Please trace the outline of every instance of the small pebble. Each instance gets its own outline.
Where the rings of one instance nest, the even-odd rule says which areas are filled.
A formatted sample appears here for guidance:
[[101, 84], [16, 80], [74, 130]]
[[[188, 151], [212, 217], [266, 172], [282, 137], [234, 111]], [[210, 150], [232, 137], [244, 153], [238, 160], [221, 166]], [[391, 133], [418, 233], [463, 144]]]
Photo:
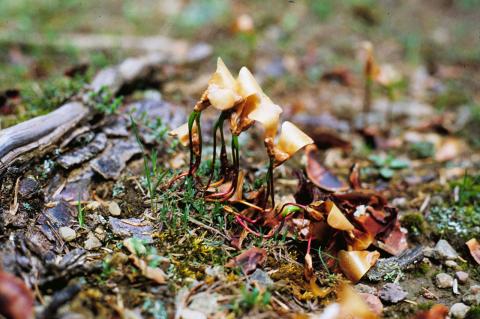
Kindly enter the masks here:
[[106, 236], [106, 233], [103, 227], [104, 226], [100, 226], [96, 227], [94, 231], [97, 238], [101, 240], [104, 240]]
[[379, 297], [384, 301], [389, 302], [394, 304], [399, 302], [403, 300], [407, 297], [408, 293], [405, 291], [403, 289], [400, 285], [392, 283], [386, 283], [379, 291]]
[[443, 239], [439, 240], [434, 248], [435, 251], [439, 258], [440, 259], [453, 260], [457, 258], [459, 256], [455, 249], [446, 241], [446, 240]]
[[445, 260], [445, 265], [450, 268], [458, 269], [459, 267], [459, 265], [453, 260], [447, 260], [446, 262]]
[[108, 205], [108, 209], [111, 215], [114, 216], [120, 216], [121, 214], [121, 210], [117, 202], [113, 201], [111, 201]]
[[450, 309], [449, 314], [451, 318], [456, 319], [461, 319], [465, 318], [470, 308], [470, 307], [462, 303], [455, 303]]
[[87, 250], [93, 250], [101, 247], [102, 245], [98, 238], [92, 233], [89, 233], [87, 237], [87, 239], [84, 244], [84, 248]]
[[464, 283], [468, 280], [469, 276], [470, 275], [466, 272], [462, 271], [457, 271], [456, 274], [456, 276], [458, 280], [460, 283]]
[[440, 288], [451, 288], [453, 285], [453, 277], [445, 273], [440, 273], [435, 276], [435, 282], [437, 287]]
[[397, 197], [392, 200], [392, 205], [400, 209], [406, 208], [408, 206], [408, 202], [406, 198], [404, 197]]
[[60, 227], [59, 230], [59, 232], [61, 236], [64, 240], [68, 242], [74, 240], [76, 237], [76, 231], [69, 227]]

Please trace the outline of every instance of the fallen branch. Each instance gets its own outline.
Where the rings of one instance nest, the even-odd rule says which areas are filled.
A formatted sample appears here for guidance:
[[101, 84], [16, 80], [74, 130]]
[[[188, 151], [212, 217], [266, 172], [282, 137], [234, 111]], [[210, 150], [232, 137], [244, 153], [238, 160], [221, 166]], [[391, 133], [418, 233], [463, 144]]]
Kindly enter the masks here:
[[139, 57], [127, 59], [118, 65], [101, 70], [83, 92], [74, 97], [75, 101], [68, 102], [49, 114], [37, 117], [0, 131], [0, 175], [10, 165], [19, 160], [23, 155], [26, 159], [44, 154], [51, 146], [56, 144], [63, 137], [80, 123], [86, 120], [90, 114], [90, 109], [86, 104], [90, 92], [97, 92], [106, 87], [112, 94], [117, 94], [122, 87], [131, 86], [149, 79], [159, 66], [166, 63], [177, 64], [192, 63], [203, 59], [211, 53], [211, 48], [205, 44], [199, 52], [196, 45], [177, 51], [177, 47], [163, 48], [162, 53], [154, 53]]

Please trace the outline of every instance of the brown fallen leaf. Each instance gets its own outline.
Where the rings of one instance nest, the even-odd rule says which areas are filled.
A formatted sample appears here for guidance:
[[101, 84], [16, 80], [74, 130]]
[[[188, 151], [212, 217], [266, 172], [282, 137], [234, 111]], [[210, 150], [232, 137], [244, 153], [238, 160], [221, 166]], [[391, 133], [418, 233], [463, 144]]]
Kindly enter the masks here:
[[258, 266], [264, 263], [266, 259], [266, 250], [262, 248], [252, 247], [239, 255], [228, 261], [225, 267], [234, 267], [238, 266], [242, 268], [242, 271], [246, 274], [250, 274], [254, 272]]
[[326, 207], [328, 212], [327, 222], [329, 226], [335, 229], [341, 230], [344, 231], [351, 231], [355, 230], [353, 225], [340, 210], [332, 201], [326, 201], [325, 204]]
[[446, 319], [449, 311], [449, 308], [444, 305], [440, 304], [435, 304], [431, 309], [417, 313], [412, 319]]
[[150, 267], [147, 262], [133, 255], [132, 254], [129, 258], [137, 268], [139, 268], [142, 273], [143, 276], [154, 281], [159, 284], [165, 284], [166, 282], [166, 275], [163, 270], [157, 267]]
[[479, 265], [480, 263], [480, 244], [477, 239], [473, 238], [466, 242], [467, 247], [468, 246], [470, 253], [474, 259]]
[[375, 243], [376, 246], [389, 253], [393, 255], [398, 255], [404, 251], [408, 248], [407, 236], [406, 230], [402, 229], [397, 221], [394, 229], [390, 233], [387, 237], [382, 240]]
[[308, 178], [318, 187], [324, 190], [332, 192], [344, 191], [348, 189], [348, 185], [342, 181], [337, 177], [330, 172], [317, 161], [316, 157], [318, 152], [318, 148], [314, 145], [308, 145], [305, 150], [305, 152], [307, 159], [306, 170]]
[[349, 251], [341, 250], [338, 254], [338, 259], [339, 265], [342, 271], [348, 279], [355, 283], [359, 281], [368, 270], [375, 264], [381, 254], [377, 251]]
[[9, 319], [30, 319], [34, 318], [34, 313], [33, 309], [34, 305], [34, 300], [32, 292], [30, 290], [21, 279], [11, 274], [0, 271], [0, 315]]
[[351, 168], [350, 170], [349, 181], [350, 187], [354, 189], [354, 190], [358, 190], [362, 188], [361, 185], [360, 172], [360, 168], [358, 164], [359, 163], [354, 163]]

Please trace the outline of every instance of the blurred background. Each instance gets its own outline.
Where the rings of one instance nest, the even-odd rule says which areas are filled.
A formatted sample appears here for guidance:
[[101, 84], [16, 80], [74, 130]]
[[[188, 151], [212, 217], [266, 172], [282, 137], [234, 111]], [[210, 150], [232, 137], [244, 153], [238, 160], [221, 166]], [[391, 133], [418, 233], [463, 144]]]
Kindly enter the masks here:
[[[80, 87], [100, 68], [119, 61], [126, 57], [142, 54], [149, 50], [155, 50], [155, 41], [164, 37], [182, 39], [192, 42], [206, 42], [213, 47], [213, 55], [202, 67], [185, 74], [184, 83], [206, 80], [201, 76], [213, 70], [216, 56], [221, 56], [234, 71], [243, 65], [249, 66], [263, 83], [266, 91], [292, 108], [299, 107], [311, 109], [332, 107], [341, 113], [344, 104], [353, 109], [361, 108], [361, 94], [355, 91], [361, 87], [363, 60], [358, 56], [361, 43], [367, 40], [373, 43], [375, 56], [378, 62], [391, 64], [403, 77], [398, 96], [412, 96], [432, 106], [439, 112], [465, 107], [470, 109], [470, 116], [478, 116], [480, 79], [480, 0], [297, 0], [241, 1], [213, 0], [180, 1], [158, 0], [112, 0], [92, 1], [70, 0], [1, 0], [0, 5], [0, 91], [6, 95], [20, 92], [25, 103], [20, 110], [2, 110], [3, 115], [11, 112], [16, 113], [2, 122], [3, 127], [50, 110]], [[165, 89], [166, 93], [177, 91], [180, 86]], [[185, 94], [197, 94], [190, 88], [181, 92]], [[135, 44], [145, 39], [143, 48]]]

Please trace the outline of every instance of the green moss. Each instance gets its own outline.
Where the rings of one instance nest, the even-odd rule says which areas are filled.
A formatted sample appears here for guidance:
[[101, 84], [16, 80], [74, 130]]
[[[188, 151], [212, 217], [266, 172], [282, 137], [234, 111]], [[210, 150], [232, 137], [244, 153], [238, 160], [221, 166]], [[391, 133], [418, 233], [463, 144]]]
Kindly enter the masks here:
[[431, 270], [431, 266], [428, 262], [424, 262], [422, 261], [416, 265], [415, 271], [413, 273], [414, 276], [418, 278], [418, 277], [422, 277], [428, 274]]
[[423, 303], [419, 303], [418, 306], [418, 310], [422, 311], [429, 310], [435, 303], [431, 301], [430, 301]]
[[417, 236], [425, 232], [426, 231], [426, 227], [424, 218], [422, 214], [415, 212], [408, 212], [410, 213], [407, 213], [402, 217], [401, 222], [402, 226], [408, 229], [409, 233], [415, 236]]
[[480, 206], [457, 207], [433, 207], [427, 220], [432, 227], [435, 234], [441, 237], [447, 237], [456, 238], [464, 240], [467, 240], [471, 238], [480, 236]]
[[472, 306], [468, 312], [465, 318], [466, 319], [480, 319], [480, 306]]

